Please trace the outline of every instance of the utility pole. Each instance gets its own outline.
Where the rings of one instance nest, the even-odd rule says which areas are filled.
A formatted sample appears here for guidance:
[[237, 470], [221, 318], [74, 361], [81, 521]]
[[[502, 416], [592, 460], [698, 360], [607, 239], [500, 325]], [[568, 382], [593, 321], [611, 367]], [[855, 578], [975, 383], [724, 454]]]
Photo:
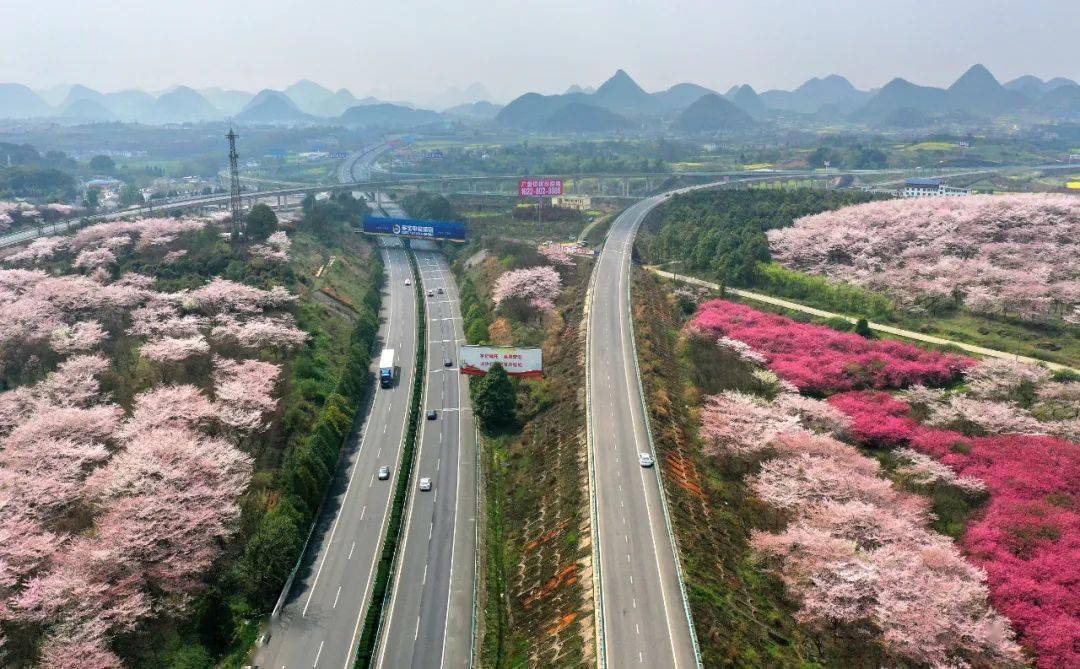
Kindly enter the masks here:
[[238, 166], [238, 154], [236, 148], [236, 140], [237, 136], [230, 124], [229, 131], [226, 136], [229, 142], [229, 160], [231, 184], [230, 197], [230, 209], [232, 217], [232, 234], [234, 240], [239, 238], [243, 232], [243, 217]]

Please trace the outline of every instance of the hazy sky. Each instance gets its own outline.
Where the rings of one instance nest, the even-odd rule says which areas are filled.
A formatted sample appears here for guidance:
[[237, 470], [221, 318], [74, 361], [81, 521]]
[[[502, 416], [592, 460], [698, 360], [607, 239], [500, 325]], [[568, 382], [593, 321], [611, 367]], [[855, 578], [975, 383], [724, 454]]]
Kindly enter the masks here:
[[104, 91], [133, 87], [161, 89], [178, 83], [248, 89], [281, 88], [304, 76], [331, 88], [346, 87], [360, 95], [421, 99], [446, 88], [481, 81], [500, 102], [527, 90], [561, 91], [571, 84], [596, 85], [621, 66], [648, 90], [658, 90], [685, 80], [720, 89], [746, 82], [761, 90], [793, 87], [810, 77], [839, 72], [863, 89], [882, 85], [895, 75], [929, 85], [947, 85], [973, 63], [982, 62], [1003, 81], [1024, 73], [1080, 78], [1080, 3], [1075, 0], [713, 0], [448, 0], [425, 2], [413, 0], [0, 0], [0, 82], [20, 82], [39, 88], [79, 82]]

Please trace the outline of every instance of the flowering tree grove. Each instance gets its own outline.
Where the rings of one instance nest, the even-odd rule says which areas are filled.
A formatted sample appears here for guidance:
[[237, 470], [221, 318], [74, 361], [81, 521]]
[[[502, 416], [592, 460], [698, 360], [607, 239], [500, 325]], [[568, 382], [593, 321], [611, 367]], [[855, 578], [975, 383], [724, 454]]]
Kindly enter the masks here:
[[872, 341], [854, 334], [838, 332], [828, 327], [798, 323], [783, 317], [758, 311], [746, 306], [722, 300], [712, 300], [701, 305], [690, 326], [698, 331], [728, 340], [738, 340], [763, 357], [769, 368], [804, 392], [821, 394], [857, 388], [895, 388], [917, 383], [936, 385], [947, 383], [972, 362], [962, 357], [926, 351], [915, 346], [894, 341]]
[[[111, 640], [154, 615], [180, 613], [203, 586], [203, 578], [240, 519], [240, 499], [252, 477], [253, 458], [242, 450], [278, 409], [275, 393], [282, 366], [250, 357], [284, 353], [308, 341], [288, 311], [296, 298], [282, 287], [264, 289], [217, 277], [193, 289], [170, 292], [157, 290], [152, 276], [116, 271], [131, 253], [167, 265], [182, 236], [206, 227], [207, 220], [164, 218], [90, 225], [69, 237], [42, 238], [6, 257], [0, 273], [0, 302], [7, 316], [0, 324], [0, 372], [11, 389], [0, 392], [0, 627], [33, 635], [41, 667], [109, 669], [122, 666]], [[160, 369], [200, 357], [203, 371], [182, 383]], [[277, 254], [289, 249], [283, 232], [267, 241]], [[25, 212], [0, 208], [12, 221]], [[3, 632], [0, 628], [0, 664], [5, 663]], [[49, 273], [33, 266], [48, 260]], [[142, 372], [130, 372], [132, 359]]]
[[1080, 200], [1072, 196], [1034, 194], [953, 198], [905, 199], [872, 202], [797, 219], [794, 226], [768, 232], [773, 258], [788, 267], [888, 292], [906, 308], [930, 310], [960, 304], [979, 313], [1017, 317], [1037, 321], [1060, 318], [1077, 323], [1080, 307]]

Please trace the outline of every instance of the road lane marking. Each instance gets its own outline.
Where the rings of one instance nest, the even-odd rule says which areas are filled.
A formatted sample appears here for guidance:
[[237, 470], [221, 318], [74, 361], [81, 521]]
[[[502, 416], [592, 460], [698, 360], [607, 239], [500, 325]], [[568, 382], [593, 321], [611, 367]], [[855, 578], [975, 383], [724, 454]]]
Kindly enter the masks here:
[[337, 589], [334, 600], [332, 606], [333, 609], [337, 609], [336, 608], [341, 591], [342, 587], [340, 585]]
[[355, 541], [353, 541], [350, 547], [349, 553], [347, 557], [347, 560], [351, 560], [355, 547]]
[[366, 505], [363, 507], [362, 508], [360, 516], [360, 520], [363, 520], [366, 510]]
[[[632, 333], [627, 335], [627, 325], [632, 317], [630, 287], [627, 281], [630, 271], [628, 256], [620, 260], [617, 286], [620, 338], [623, 354], [623, 374], [630, 403], [630, 410], [634, 434], [635, 448], [639, 443], [639, 435], [642, 429], [639, 425], [638, 410], [643, 411], [640, 380], [638, 379], [638, 393], [634, 392], [631, 386], [631, 376], [636, 379], [636, 372], [632, 375], [630, 363], [633, 362], [635, 371], [637, 362], [630, 357], [634, 352]], [[650, 492], [643, 468], [639, 472], [650, 538], [653, 548], [653, 561], [659, 581], [664, 615], [674, 666], [678, 668], [679, 660], [666, 593], [666, 589], [660, 563], [660, 557], [656, 541], [650, 504], [648, 498]], [[633, 220], [630, 226], [631, 233], [640, 224], [640, 220]], [[662, 485], [656, 472], [652, 474], [658, 486]], [[631, 236], [626, 245], [633, 245]], [[679, 560], [673, 549], [674, 560]], [[631, 341], [630, 347], [624, 345]], [[638, 218], [644, 218], [644, 212]], [[679, 567], [676, 563], [676, 575]]]
[[324, 643], [325, 642], [321, 641], [316, 655], [314, 660], [313, 667], [317, 667], [320, 658]]

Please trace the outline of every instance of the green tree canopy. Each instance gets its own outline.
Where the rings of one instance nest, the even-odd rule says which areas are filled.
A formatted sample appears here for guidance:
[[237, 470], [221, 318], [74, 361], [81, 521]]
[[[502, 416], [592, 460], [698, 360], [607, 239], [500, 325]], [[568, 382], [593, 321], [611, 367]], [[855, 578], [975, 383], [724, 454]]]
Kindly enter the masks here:
[[92, 172], [98, 174], [112, 174], [116, 171], [116, 166], [114, 161], [111, 157], [103, 155], [96, 155], [89, 162], [89, 167]]
[[501, 364], [496, 363], [490, 369], [487, 374], [474, 382], [471, 387], [475, 414], [482, 427], [487, 430], [513, 425], [516, 421], [516, 393], [512, 382]]
[[266, 204], [260, 203], [253, 206], [246, 216], [246, 233], [249, 238], [257, 240], [264, 240], [276, 231], [278, 224], [278, 220], [276, 215], [272, 209]]

